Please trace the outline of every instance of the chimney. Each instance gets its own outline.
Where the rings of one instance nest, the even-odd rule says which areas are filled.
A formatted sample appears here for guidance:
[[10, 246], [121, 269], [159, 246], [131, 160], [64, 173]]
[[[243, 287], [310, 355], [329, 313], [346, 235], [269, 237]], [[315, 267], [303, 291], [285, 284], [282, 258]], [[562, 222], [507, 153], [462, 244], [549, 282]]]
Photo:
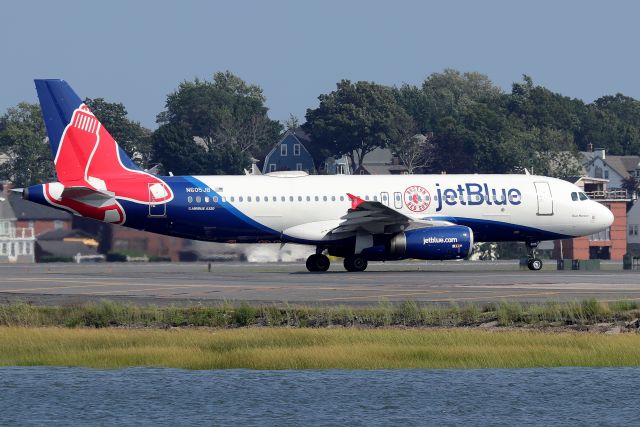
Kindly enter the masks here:
[[605, 160], [605, 148], [596, 148], [595, 150], [595, 154], [603, 160]]

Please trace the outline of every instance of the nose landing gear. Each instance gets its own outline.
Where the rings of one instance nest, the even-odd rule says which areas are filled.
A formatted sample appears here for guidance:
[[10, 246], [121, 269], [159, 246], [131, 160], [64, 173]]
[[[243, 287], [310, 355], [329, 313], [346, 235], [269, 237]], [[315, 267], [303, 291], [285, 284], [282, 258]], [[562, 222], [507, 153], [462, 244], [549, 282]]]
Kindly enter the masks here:
[[527, 264], [528, 269], [535, 271], [541, 270], [543, 264], [542, 260], [536, 257], [536, 249], [539, 243], [538, 241], [530, 241], [526, 242], [528, 257], [529, 258]]

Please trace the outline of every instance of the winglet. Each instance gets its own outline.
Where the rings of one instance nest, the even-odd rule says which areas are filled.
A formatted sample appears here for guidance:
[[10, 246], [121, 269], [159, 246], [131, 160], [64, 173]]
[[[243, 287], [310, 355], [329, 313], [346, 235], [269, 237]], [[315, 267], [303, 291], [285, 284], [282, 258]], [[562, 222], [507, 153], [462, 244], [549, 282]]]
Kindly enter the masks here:
[[347, 193], [347, 195], [351, 201], [352, 204], [351, 209], [357, 209], [361, 204], [365, 202], [365, 200], [364, 200], [359, 197], [349, 193]]

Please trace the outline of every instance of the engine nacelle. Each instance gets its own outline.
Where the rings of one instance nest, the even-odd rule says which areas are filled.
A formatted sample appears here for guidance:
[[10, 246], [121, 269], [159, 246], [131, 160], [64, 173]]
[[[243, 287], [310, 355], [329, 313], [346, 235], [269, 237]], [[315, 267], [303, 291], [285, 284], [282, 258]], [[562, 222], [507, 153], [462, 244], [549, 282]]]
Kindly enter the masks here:
[[456, 225], [454, 226], [430, 227], [405, 231], [397, 234], [385, 245], [376, 245], [363, 251], [364, 255], [371, 260], [388, 260], [409, 258], [427, 260], [440, 260], [461, 259], [465, 258], [471, 254], [474, 240], [472, 231], [469, 227]]

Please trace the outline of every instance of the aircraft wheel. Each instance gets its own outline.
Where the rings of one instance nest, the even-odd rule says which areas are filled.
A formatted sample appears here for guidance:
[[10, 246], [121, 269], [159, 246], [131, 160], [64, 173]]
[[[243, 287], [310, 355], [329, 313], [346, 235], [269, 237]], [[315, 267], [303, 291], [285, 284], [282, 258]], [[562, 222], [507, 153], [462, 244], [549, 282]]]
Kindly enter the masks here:
[[528, 261], [528, 267], [530, 270], [537, 271], [541, 270], [543, 264], [542, 260], [535, 258], [533, 258]]
[[330, 260], [325, 255], [321, 254], [312, 254], [307, 258], [306, 263], [306, 268], [311, 272], [323, 272], [328, 270], [330, 266]]
[[344, 258], [344, 266], [347, 271], [354, 272], [358, 272], [363, 271], [367, 268], [368, 264], [367, 260], [364, 256], [360, 255], [354, 255]]

